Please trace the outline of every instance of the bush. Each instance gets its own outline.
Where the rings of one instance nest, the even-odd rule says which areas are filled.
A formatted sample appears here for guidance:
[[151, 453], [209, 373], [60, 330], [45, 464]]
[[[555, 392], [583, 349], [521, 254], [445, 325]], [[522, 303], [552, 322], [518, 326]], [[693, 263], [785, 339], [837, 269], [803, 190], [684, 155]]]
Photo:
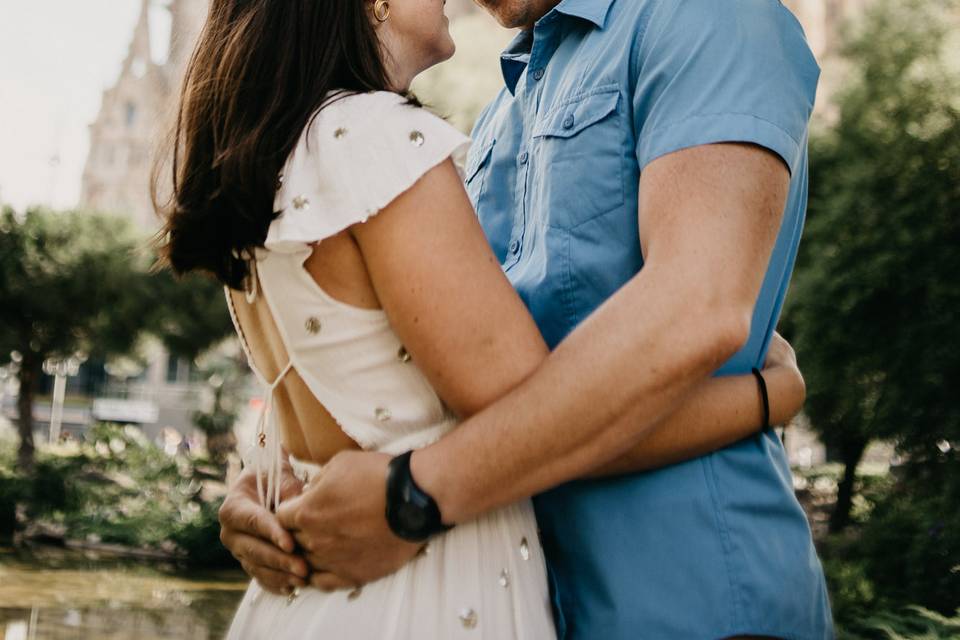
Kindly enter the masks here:
[[956, 611], [953, 617], [944, 616], [920, 607], [907, 607], [902, 610], [878, 613], [857, 623], [850, 628], [840, 627], [837, 634], [838, 640], [956, 640], [960, 635], [960, 610]]
[[16, 515], [17, 504], [25, 498], [28, 493], [28, 489], [25, 482], [20, 478], [0, 469], [0, 541], [11, 539], [17, 528]]
[[862, 532], [858, 553], [863, 558], [866, 574], [876, 586], [878, 596], [888, 601], [901, 604], [917, 603], [946, 615], [952, 614], [960, 605], [960, 478], [960, 462], [953, 456], [945, 456], [939, 464], [910, 468], [911, 473], [900, 480], [886, 496], [877, 503]]
[[89, 430], [86, 440], [70, 450], [59, 449], [40, 450], [34, 475], [24, 478], [5, 468], [0, 454], [0, 535], [6, 521], [11, 533], [17, 501], [25, 504], [27, 519], [62, 530], [67, 538], [118, 544], [136, 548], [173, 552], [189, 563], [206, 566], [234, 566], [235, 562], [219, 541], [218, 509], [223, 499], [204, 499], [202, 490], [205, 482], [211, 482], [211, 468], [206, 459], [169, 455], [150, 442], [138, 428], [101, 424]]
[[236, 565], [236, 561], [230, 553], [220, 542], [220, 526], [218, 518], [218, 512], [222, 500], [202, 504], [200, 510], [194, 518], [175, 529], [171, 535], [171, 539], [180, 549], [184, 551], [189, 562], [193, 565], [207, 567], [219, 567]]

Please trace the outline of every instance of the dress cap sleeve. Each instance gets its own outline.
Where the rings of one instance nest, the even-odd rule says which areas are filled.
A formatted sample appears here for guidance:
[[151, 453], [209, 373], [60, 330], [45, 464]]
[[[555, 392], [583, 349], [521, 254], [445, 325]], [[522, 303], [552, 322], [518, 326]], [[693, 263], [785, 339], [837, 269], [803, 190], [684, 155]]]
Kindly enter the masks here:
[[295, 252], [303, 249], [304, 245], [322, 240], [374, 215], [415, 184], [422, 176], [451, 156], [461, 172], [470, 139], [444, 120], [424, 109], [407, 104], [403, 97], [389, 92], [374, 92], [343, 97], [320, 110], [304, 133], [285, 165], [274, 205], [279, 215], [271, 224], [265, 244], [266, 249], [284, 252]]

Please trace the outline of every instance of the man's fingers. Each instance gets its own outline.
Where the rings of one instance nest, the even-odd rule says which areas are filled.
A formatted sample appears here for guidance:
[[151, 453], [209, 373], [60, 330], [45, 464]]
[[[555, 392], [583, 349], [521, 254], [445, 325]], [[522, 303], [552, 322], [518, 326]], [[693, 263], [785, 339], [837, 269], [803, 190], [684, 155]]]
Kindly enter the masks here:
[[272, 570], [304, 577], [309, 574], [309, 568], [305, 559], [292, 554], [284, 553], [271, 544], [259, 538], [241, 533], [237, 533], [231, 542], [230, 548], [232, 553], [239, 559], [250, 564]]
[[254, 565], [246, 562], [241, 562], [241, 565], [246, 573], [254, 578], [262, 588], [276, 595], [285, 595], [285, 589], [291, 586], [304, 587], [308, 584], [305, 579], [293, 576], [288, 573], [281, 572]]
[[341, 578], [331, 573], [325, 572], [316, 572], [311, 575], [310, 584], [311, 586], [323, 591], [328, 592], [340, 589], [352, 589], [357, 588], [356, 584]]
[[295, 549], [293, 538], [280, 524], [274, 514], [264, 508], [253, 500], [243, 500], [238, 498], [231, 504], [224, 503], [225, 507], [220, 510], [220, 523], [223, 528], [268, 540], [281, 549], [289, 553]]

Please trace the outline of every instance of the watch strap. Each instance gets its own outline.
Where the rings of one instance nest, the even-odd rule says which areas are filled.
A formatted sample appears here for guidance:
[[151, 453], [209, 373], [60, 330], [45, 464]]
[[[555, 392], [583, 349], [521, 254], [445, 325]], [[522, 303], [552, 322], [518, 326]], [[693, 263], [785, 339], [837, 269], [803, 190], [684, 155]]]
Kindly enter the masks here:
[[393, 458], [389, 463], [386, 487], [386, 518], [391, 530], [400, 538], [414, 542], [421, 542], [433, 535], [449, 530], [452, 526], [444, 524], [437, 502], [414, 481], [410, 468], [412, 450]]

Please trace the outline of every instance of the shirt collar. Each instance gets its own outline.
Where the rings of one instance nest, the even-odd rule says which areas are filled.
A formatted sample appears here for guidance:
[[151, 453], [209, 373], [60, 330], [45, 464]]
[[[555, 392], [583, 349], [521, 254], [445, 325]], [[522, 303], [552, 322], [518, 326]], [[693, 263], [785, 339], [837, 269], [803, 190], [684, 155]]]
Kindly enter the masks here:
[[[501, 55], [501, 67], [506, 86], [512, 95], [515, 91], [515, 87], [529, 61], [533, 40], [533, 34], [529, 31], [520, 31]], [[615, 0], [563, 0], [543, 17], [539, 23], [555, 13], [587, 20], [600, 29], [604, 28], [612, 5]]]
[[598, 29], [604, 29], [610, 8], [615, 0], [563, 0], [552, 10], [566, 15], [583, 19], [593, 23]]
[[520, 31], [501, 55], [501, 68], [505, 83], [510, 93], [514, 94], [519, 79], [530, 60], [533, 37], [532, 31]]

